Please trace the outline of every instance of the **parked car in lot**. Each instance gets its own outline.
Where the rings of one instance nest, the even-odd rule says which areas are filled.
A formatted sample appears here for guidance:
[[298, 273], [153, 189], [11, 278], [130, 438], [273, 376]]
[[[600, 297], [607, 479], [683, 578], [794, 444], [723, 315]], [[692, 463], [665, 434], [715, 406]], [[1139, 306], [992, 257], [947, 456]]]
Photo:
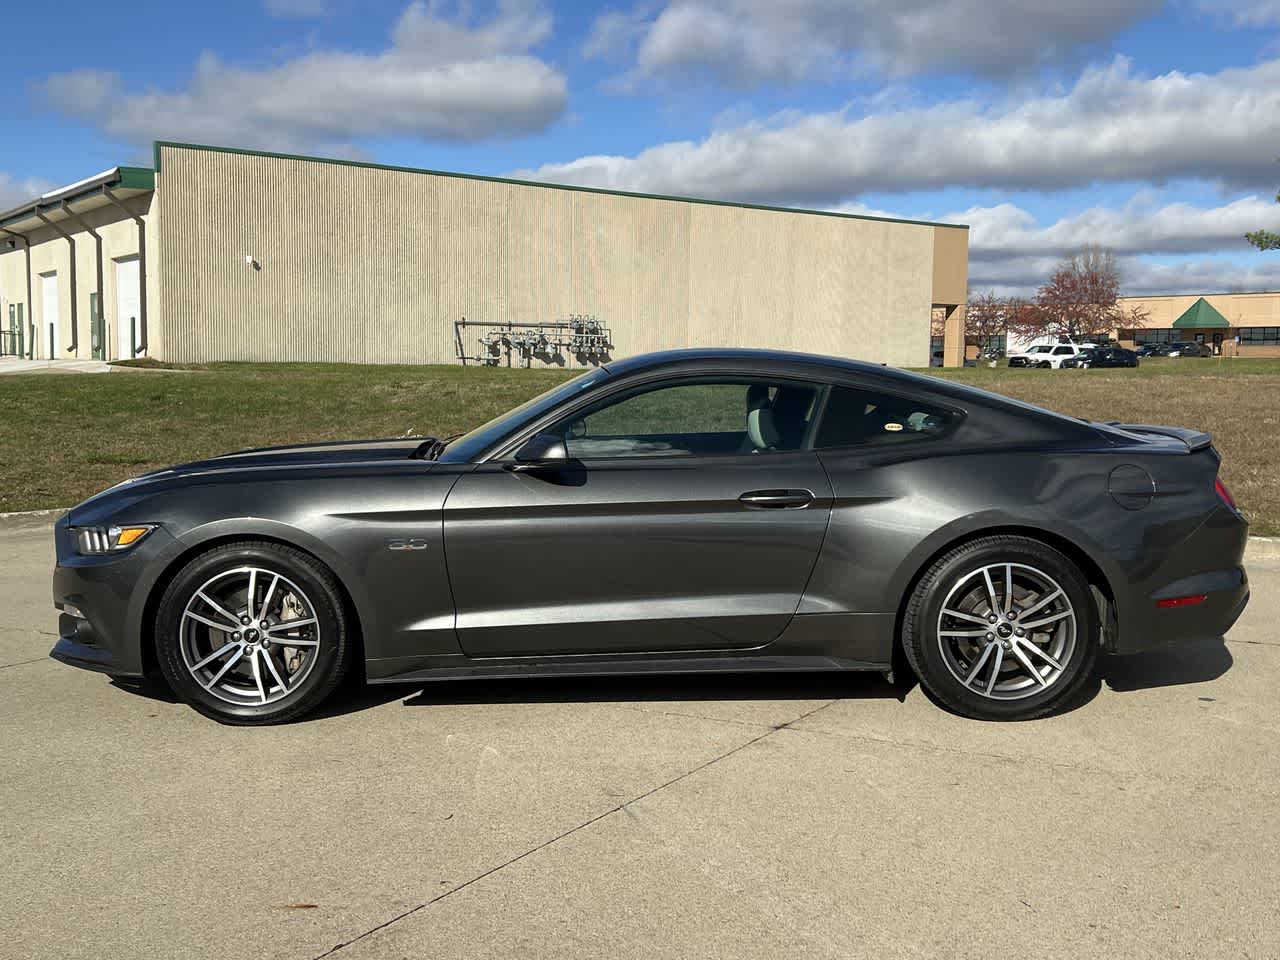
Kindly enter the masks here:
[[1008, 366], [1013, 367], [1031, 367], [1048, 369], [1061, 367], [1064, 361], [1075, 357], [1083, 351], [1095, 349], [1097, 344], [1087, 343], [1061, 342], [1054, 344], [1039, 344], [1022, 351], [1010, 353]]
[[1168, 357], [1187, 357], [1200, 358], [1213, 356], [1213, 351], [1211, 347], [1205, 344], [1193, 341], [1178, 341], [1169, 343]]
[[1068, 358], [1062, 362], [1061, 368], [1099, 368], [1136, 367], [1140, 364], [1138, 354], [1134, 351], [1118, 347], [1098, 347], [1082, 351], [1074, 357]]
[[1090, 677], [1098, 652], [1135, 653], [1172, 641], [1218, 638], [1236, 621], [1249, 597], [1242, 561], [1248, 526], [1218, 476], [1220, 459], [1207, 434], [1176, 427], [1087, 422], [946, 380], [858, 362], [768, 351], [686, 350], [615, 360], [558, 386], [462, 436], [316, 443], [243, 451], [144, 474], [78, 504], [57, 521], [53, 598], [59, 614], [54, 659], [126, 679], [160, 673], [177, 695], [206, 716], [237, 725], [285, 721], [315, 710], [352, 670], [377, 683], [477, 678], [753, 671], [890, 671], [899, 652], [936, 699], [962, 714], [993, 719], [1035, 718], [1067, 703]]
[[1140, 358], [1155, 357], [1167, 357], [1169, 354], [1169, 343], [1145, 343], [1136, 347], [1135, 351]]

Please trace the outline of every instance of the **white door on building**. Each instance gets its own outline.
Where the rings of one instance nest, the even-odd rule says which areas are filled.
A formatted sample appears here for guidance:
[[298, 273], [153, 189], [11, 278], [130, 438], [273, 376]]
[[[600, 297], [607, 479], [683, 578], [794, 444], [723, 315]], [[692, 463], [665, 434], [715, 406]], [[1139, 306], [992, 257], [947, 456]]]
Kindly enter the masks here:
[[118, 359], [132, 359], [134, 350], [141, 341], [140, 284], [139, 261], [136, 257], [125, 260], [116, 261], [116, 308], [114, 320], [118, 331]]
[[38, 353], [44, 353], [47, 359], [61, 359], [61, 345], [58, 286], [56, 273], [41, 274], [42, 310], [41, 320], [42, 339]]

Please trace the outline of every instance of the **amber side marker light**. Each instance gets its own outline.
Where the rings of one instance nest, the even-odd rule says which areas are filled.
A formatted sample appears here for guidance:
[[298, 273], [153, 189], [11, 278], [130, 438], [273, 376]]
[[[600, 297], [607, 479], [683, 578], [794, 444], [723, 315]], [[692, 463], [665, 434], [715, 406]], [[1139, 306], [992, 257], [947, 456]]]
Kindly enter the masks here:
[[1162, 599], [1155, 601], [1158, 608], [1172, 608], [1195, 605], [1204, 602], [1207, 598], [1207, 594], [1202, 594], [1171, 598]]

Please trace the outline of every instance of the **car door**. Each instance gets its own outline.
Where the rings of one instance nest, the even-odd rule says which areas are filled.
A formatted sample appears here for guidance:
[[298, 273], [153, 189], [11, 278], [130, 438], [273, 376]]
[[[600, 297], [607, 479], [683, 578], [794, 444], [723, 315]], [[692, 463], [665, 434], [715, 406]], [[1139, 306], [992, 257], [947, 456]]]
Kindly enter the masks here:
[[620, 390], [571, 412], [539, 430], [563, 438], [570, 459], [547, 468], [521, 469], [510, 453], [480, 465], [457, 482], [445, 504], [445, 545], [461, 648], [472, 657], [662, 653], [757, 648], [774, 640], [794, 615], [822, 543], [831, 507], [831, 488], [808, 437], [823, 391], [815, 384], [751, 376], [716, 375], [650, 382]]

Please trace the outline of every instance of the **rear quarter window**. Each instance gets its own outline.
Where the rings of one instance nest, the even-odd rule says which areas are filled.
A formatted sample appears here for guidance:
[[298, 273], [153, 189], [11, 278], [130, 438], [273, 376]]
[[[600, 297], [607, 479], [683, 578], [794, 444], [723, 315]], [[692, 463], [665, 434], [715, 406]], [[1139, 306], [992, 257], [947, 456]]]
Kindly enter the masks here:
[[961, 418], [959, 413], [904, 397], [837, 385], [832, 388], [819, 423], [814, 445], [818, 449], [875, 444], [898, 443], [942, 436], [951, 430]]

